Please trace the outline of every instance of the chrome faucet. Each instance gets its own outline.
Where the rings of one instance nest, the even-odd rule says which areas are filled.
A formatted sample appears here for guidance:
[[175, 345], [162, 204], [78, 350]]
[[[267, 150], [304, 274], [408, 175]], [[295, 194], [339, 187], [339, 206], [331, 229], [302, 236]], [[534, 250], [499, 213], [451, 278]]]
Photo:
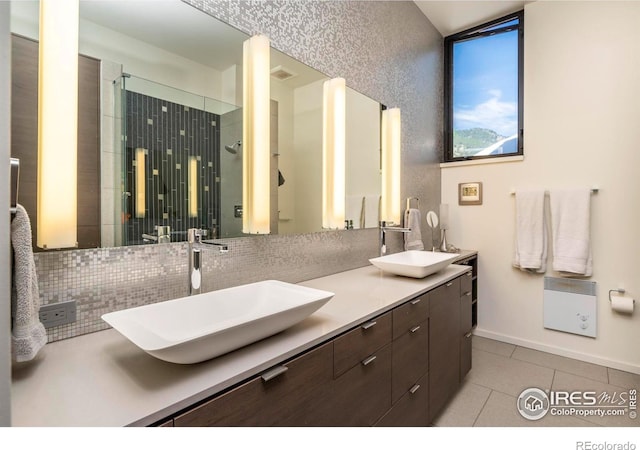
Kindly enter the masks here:
[[143, 242], [146, 243], [159, 243], [157, 244], [166, 243], [171, 243], [171, 235], [170, 226], [159, 226], [157, 225], [154, 227], [156, 234], [152, 234], [144, 233], [142, 234]]
[[381, 221], [379, 224], [379, 228], [380, 232], [379, 234], [380, 252], [380, 256], [386, 256], [386, 232], [389, 231], [407, 233], [411, 231], [411, 228], [404, 228], [392, 226], [393, 224], [389, 224], [385, 221]]
[[196, 245], [203, 244], [218, 246], [220, 253], [228, 253], [228, 248], [227, 244], [219, 243], [212, 240], [203, 240], [202, 238], [205, 234], [205, 230], [193, 228], [188, 230], [188, 242], [189, 246], [188, 251], [189, 263], [189, 267], [188, 271], [189, 275], [189, 295], [199, 294], [201, 291], [202, 271], [201, 262], [201, 249], [196, 247]]

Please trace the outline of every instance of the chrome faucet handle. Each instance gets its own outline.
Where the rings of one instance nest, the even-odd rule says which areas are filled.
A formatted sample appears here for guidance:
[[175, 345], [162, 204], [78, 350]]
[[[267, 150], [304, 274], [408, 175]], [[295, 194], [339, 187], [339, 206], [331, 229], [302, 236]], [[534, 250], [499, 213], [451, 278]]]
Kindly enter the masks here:
[[196, 243], [200, 243], [202, 239], [203, 234], [203, 230], [202, 229], [194, 228], [190, 228], [187, 232], [188, 242], [191, 244]]
[[398, 232], [407, 233], [411, 231], [411, 229], [412, 228], [395, 226], [396, 225], [392, 222], [380, 221], [379, 226], [381, 231], [393, 231]]
[[220, 253], [227, 253], [229, 250], [228, 245], [223, 243], [215, 242], [215, 241], [211, 239], [209, 240], [201, 240], [200, 242], [203, 244], [218, 246], [219, 248]]
[[200, 229], [194, 228], [188, 229], [188, 240], [189, 244], [200, 244], [213, 245], [219, 247], [220, 253], [228, 253], [229, 249], [227, 244], [217, 242], [211, 239], [202, 239], [208, 235], [207, 230]]

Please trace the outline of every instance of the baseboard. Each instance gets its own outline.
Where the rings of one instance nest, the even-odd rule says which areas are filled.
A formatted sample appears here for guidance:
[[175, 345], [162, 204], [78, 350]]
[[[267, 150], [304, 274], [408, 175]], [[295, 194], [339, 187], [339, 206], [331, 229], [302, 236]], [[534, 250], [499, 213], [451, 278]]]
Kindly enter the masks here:
[[474, 331], [474, 335], [507, 343], [545, 352], [557, 355], [575, 359], [586, 362], [600, 365], [640, 375], [640, 366], [606, 358], [599, 357], [592, 355], [574, 351], [563, 348], [523, 339], [477, 328]]

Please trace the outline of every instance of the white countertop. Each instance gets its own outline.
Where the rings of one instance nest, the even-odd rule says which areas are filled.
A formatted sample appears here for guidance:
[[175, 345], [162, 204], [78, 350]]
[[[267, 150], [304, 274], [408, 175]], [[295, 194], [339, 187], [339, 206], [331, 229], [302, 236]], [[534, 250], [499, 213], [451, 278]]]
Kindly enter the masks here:
[[467, 266], [450, 265], [442, 271], [423, 279], [414, 279], [384, 274], [377, 268], [369, 266], [300, 283], [302, 285], [335, 292], [335, 296], [324, 306], [305, 320], [279, 334], [206, 362], [190, 365], [181, 365], [165, 362], [148, 355], [113, 329], [80, 336], [46, 345], [35, 360], [14, 369], [11, 399], [13, 426], [106, 426], [149, 425], [229, 387], [343, 332], [362, 322], [452, 279], [469, 270]]

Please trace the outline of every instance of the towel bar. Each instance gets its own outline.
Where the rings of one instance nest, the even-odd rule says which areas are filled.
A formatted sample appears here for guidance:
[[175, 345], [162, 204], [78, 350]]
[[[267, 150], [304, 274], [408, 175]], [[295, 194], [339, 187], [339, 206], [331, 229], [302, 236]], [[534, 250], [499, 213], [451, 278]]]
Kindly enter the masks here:
[[416, 208], [419, 209], [419, 198], [415, 197], [408, 197], [406, 201], [406, 208], [407, 210], [411, 209], [411, 200], [416, 200]]
[[16, 213], [18, 197], [19, 170], [20, 164], [20, 160], [16, 158], [11, 158], [10, 161], [11, 192], [10, 209], [10, 214], [15, 214]]
[[[597, 187], [592, 187], [591, 189], [591, 193], [593, 194], [597, 194], [599, 192], [599, 188]], [[515, 195], [516, 191], [515, 189], [511, 189], [510, 194], [511, 195]], [[545, 190], [545, 195], [549, 195], [549, 191], [547, 190]]]

